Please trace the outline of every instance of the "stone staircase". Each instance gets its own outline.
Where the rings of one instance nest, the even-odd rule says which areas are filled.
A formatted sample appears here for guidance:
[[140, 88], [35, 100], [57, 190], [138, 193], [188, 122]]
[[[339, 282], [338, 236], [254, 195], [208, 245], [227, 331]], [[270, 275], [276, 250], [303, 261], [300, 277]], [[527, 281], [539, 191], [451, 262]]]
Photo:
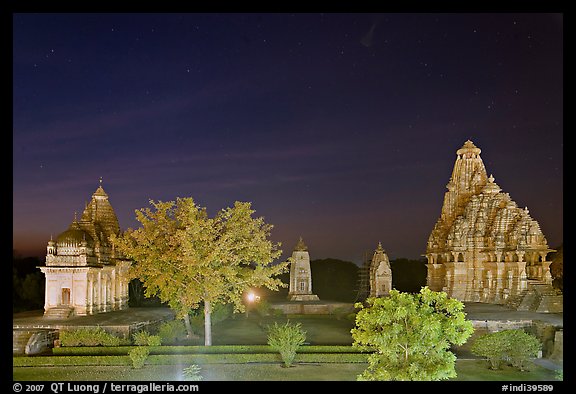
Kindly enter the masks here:
[[34, 334], [35, 330], [13, 330], [13, 355], [21, 355], [25, 354], [25, 349], [31, 336]]
[[528, 293], [528, 290], [523, 290], [522, 292], [515, 295], [509, 297], [505, 302], [505, 306], [513, 310], [518, 310], [518, 308]]
[[32, 355], [44, 353], [54, 346], [54, 340], [59, 338], [58, 330], [50, 329], [13, 329], [13, 355]]
[[66, 306], [61, 306], [57, 307], [51, 308], [45, 312], [44, 317], [46, 319], [53, 319], [55, 320], [66, 319], [73, 315], [74, 309], [70, 307]]
[[531, 311], [543, 313], [563, 313], [563, 295], [553, 288], [551, 284], [540, 282], [533, 282], [528, 284], [528, 288], [521, 293], [507, 300], [506, 305], [508, 308], [520, 311]]

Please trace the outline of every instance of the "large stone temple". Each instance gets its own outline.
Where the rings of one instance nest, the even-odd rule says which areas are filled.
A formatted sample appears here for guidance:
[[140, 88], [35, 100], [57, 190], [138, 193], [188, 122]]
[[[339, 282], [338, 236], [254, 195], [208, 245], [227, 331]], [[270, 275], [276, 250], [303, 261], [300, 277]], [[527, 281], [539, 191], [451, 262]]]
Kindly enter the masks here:
[[120, 230], [117, 218], [101, 183], [87, 204], [79, 221], [76, 216], [67, 230], [58, 235], [55, 241], [51, 238], [47, 246], [46, 265], [40, 268], [46, 277], [44, 317], [67, 317], [71, 315], [89, 315], [128, 308], [128, 280], [127, 272], [131, 263], [116, 254], [108, 238], [113, 234], [118, 235]]
[[380, 242], [379, 242], [376, 250], [375, 251], [371, 262], [369, 274], [370, 292], [370, 297], [376, 297], [387, 296], [392, 288], [392, 273], [389, 260], [387, 255]]
[[457, 157], [448, 183], [440, 216], [429, 237], [426, 252], [428, 273], [427, 284], [431, 290], [447, 292], [449, 296], [464, 301], [504, 304], [513, 297], [523, 296], [531, 285], [549, 285], [552, 280], [547, 254], [551, 251], [537, 221], [532, 218], [527, 208], [519, 208], [507, 193], [503, 193], [492, 175], [488, 176], [483, 162], [480, 156], [481, 150], [469, 139], [456, 153]]
[[290, 282], [288, 298], [291, 301], [315, 301], [320, 300], [318, 296], [312, 293], [312, 283], [310, 263], [310, 258], [307, 246], [304, 243], [301, 236], [292, 253], [292, 259], [290, 269]]

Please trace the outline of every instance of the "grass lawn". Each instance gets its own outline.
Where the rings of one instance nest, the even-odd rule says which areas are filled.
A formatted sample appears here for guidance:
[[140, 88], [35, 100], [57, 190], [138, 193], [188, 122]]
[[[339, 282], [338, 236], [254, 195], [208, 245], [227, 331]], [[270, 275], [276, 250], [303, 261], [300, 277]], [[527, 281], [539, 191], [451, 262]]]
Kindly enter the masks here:
[[[306, 341], [311, 345], [352, 345], [352, 338], [350, 332], [354, 325], [353, 321], [340, 316], [322, 315], [260, 316], [256, 313], [250, 313], [247, 318], [243, 313], [213, 325], [213, 345], [265, 345], [267, 341], [267, 327], [275, 321], [282, 323], [288, 320], [301, 323], [303, 328], [307, 332]], [[205, 381], [355, 381], [357, 376], [368, 366], [363, 363], [301, 363], [291, 368], [284, 368], [281, 363], [245, 363], [241, 364], [201, 364], [201, 373]], [[13, 380], [20, 381], [172, 381], [182, 380], [182, 369], [189, 365], [147, 365], [141, 369], [124, 366], [79, 366], [45, 367], [13, 367]], [[554, 371], [532, 364], [527, 372], [521, 372], [506, 366], [500, 371], [489, 370], [483, 360], [459, 359], [456, 364], [457, 381], [555, 381]], [[203, 345], [203, 336], [186, 344]], [[470, 355], [455, 348], [455, 355], [466, 358]]]
[[[357, 377], [368, 365], [361, 363], [299, 364], [290, 368], [283, 368], [280, 363], [246, 363], [242, 364], [210, 364], [201, 366], [201, 373], [205, 381], [355, 381]], [[173, 381], [182, 380], [181, 374], [183, 368], [187, 366], [169, 365], [148, 365], [141, 369], [118, 366], [64, 367], [18, 367], [13, 369], [13, 380], [18, 381], [126, 381]], [[488, 370], [484, 361], [480, 360], [460, 360], [456, 362], [457, 381], [555, 381], [554, 372], [536, 365], [531, 365], [528, 372], [520, 372], [510, 367], [505, 367], [499, 371]]]
[[[272, 316], [261, 316], [256, 313], [250, 313], [247, 318], [245, 314], [236, 314], [229, 318], [214, 325], [212, 329], [213, 345], [220, 345], [234, 344], [239, 345], [267, 345], [267, 327], [275, 322], [282, 323], [288, 320], [295, 323], [299, 322], [306, 333], [306, 342], [312, 345], [351, 345], [353, 341], [350, 331], [354, 326], [354, 321], [344, 318], [338, 318], [332, 315], [284, 315], [276, 317]], [[204, 345], [204, 338], [201, 334], [199, 339], [189, 342], [193, 345]]]
[[489, 369], [485, 360], [456, 360], [456, 371], [458, 376], [453, 380], [462, 381], [555, 381], [555, 371], [545, 368], [535, 364], [531, 364], [527, 367], [527, 371], [521, 372], [515, 368], [505, 365], [499, 370], [494, 371]]

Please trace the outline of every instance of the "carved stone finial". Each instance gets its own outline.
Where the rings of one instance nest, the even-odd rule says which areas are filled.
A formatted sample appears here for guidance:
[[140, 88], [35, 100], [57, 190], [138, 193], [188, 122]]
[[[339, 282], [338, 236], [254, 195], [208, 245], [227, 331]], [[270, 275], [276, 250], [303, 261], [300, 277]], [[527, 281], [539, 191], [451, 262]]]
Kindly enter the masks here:
[[306, 245], [305, 245], [301, 236], [300, 236], [299, 240], [294, 250], [297, 251], [307, 251], [308, 249]]
[[481, 149], [474, 145], [474, 144], [469, 138], [464, 144], [461, 148], [457, 150], [457, 155], [461, 156], [462, 155], [467, 154], [471, 154], [478, 155], [481, 153]]

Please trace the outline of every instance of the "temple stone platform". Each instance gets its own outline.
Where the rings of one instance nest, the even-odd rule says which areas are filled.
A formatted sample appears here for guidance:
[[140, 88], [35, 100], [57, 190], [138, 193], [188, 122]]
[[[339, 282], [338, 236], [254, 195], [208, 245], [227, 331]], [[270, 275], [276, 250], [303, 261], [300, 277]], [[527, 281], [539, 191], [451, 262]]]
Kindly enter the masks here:
[[270, 304], [271, 308], [277, 309], [281, 310], [283, 314], [332, 314], [336, 312], [353, 312], [354, 308], [354, 304], [352, 303], [339, 302], [335, 301], [315, 300], [308, 300], [306, 301], [297, 301], [273, 302]]
[[498, 327], [510, 326], [510, 328], [519, 328], [523, 326], [529, 325], [534, 321], [541, 321], [553, 326], [563, 328], [563, 312], [553, 313], [544, 313], [533, 311], [523, 311], [511, 309], [503, 305], [475, 302], [464, 302], [464, 311], [468, 320], [471, 320], [475, 328], [485, 328], [490, 329]]
[[74, 316], [58, 319], [44, 316], [42, 310], [18, 313], [13, 315], [13, 354], [26, 354], [42, 352], [43, 348], [52, 347], [52, 343], [47, 343], [51, 340], [57, 339], [60, 330], [99, 327], [122, 338], [130, 338], [132, 334], [143, 329], [152, 330], [165, 321], [173, 320], [175, 316], [173, 311], [167, 307], [147, 308], [132, 308], [85, 316]]
[[559, 365], [563, 365], [563, 313], [545, 313], [534, 311], [523, 311], [512, 309], [503, 305], [474, 302], [464, 302], [466, 318], [472, 322], [475, 331], [465, 344], [458, 349], [459, 358], [475, 357], [471, 355], [470, 347], [476, 338], [486, 333], [514, 329], [523, 329], [539, 338], [542, 344], [542, 349], [540, 357], [553, 360]]

